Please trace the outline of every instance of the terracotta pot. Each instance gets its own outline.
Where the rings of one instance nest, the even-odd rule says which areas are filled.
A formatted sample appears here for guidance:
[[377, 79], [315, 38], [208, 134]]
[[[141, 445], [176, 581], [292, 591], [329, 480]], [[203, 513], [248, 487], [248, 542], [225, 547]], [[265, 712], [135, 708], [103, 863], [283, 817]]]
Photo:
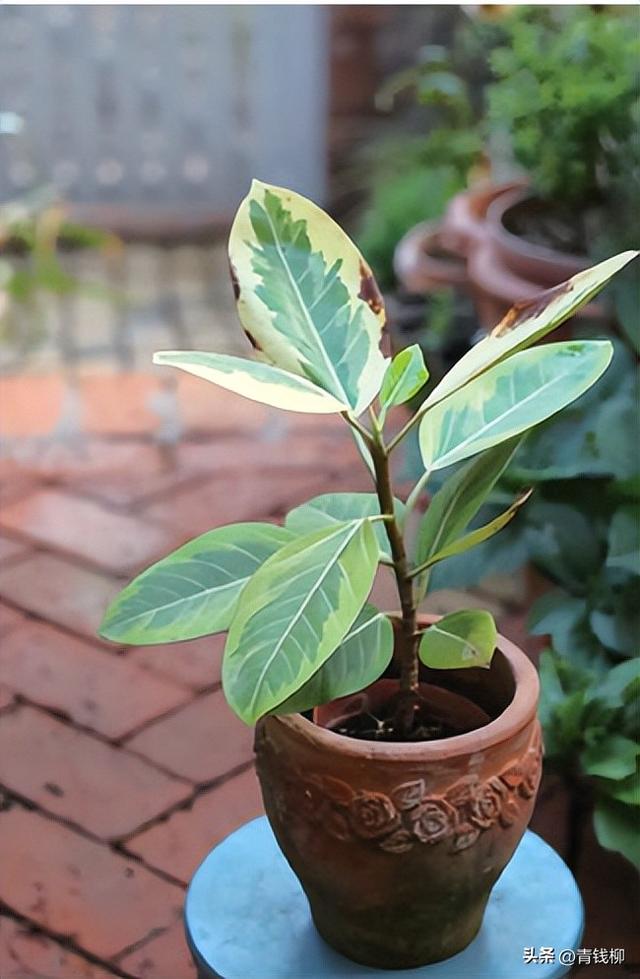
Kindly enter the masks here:
[[486, 216], [487, 230], [499, 260], [507, 269], [525, 280], [545, 288], [551, 287], [569, 278], [588, 267], [591, 263], [586, 255], [575, 255], [531, 242], [525, 238], [510, 231], [507, 226], [509, 212], [528, 201], [534, 209], [537, 205], [537, 200], [528, 188], [519, 187], [502, 192], [494, 198], [487, 209]]
[[[314, 723], [300, 715], [262, 718], [256, 729], [257, 768], [268, 818], [281, 848], [305, 890], [316, 927], [326, 941], [347, 957], [375, 968], [411, 968], [444, 959], [464, 949], [477, 934], [491, 889], [513, 854], [531, 816], [541, 771], [541, 739], [537, 715], [538, 675], [524, 653], [501, 637], [490, 670], [424, 671], [423, 681], [431, 686], [433, 706], [466, 732], [440, 741], [409, 743], [368, 742], [341, 736], [326, 727], [340, 715], [361, 710], [363, 694], [316, 710]], [[364, 693], [370, 705], [386, 697], [398, 681], [382, 680]], [[489, 719], [483, 726], [469, 732], [470, 724]]]
[[[508, 230], [505, 221], [511, 208], [532, 197], [528, 189], [520, 187], [506, 190], [495, 196], [487, 208], [484, 225], [484, 234], [469, 251], [467, 263], [468, 278], [481, 323], [486, 330], [491, 330], [514, 304], [529, 301], [544, 291], [566, 280], [592, 264], [587, 256], [573, 255], [530, 242], [525, 238]], [[591, 302], [575, 315], [591, 319], [601, 319], [606, 313], [601, 303]], [[572, 326], [569, 322], [553, 333], [553, 340], [568, 339], [572, 337]]]
[[453, 197], [448, 206], [442, 222], [442, 238], [448, 249], [462, 257], [467, 258], [475, 247], [484, 241], [486, 234], [485, 221], [488, 210], [496, 199], [504, 194], [516, 192], [521, 193], [526, 185], [523, 181], [512, 181], [498, 184], [483, 184], [459, 193]]
[[467, 281], [466, 264], [463, 257], [447, 249], [442, 239], [441, 228], [439, 222], [427, 221], [419, 224], [409, 231], [401, 240], [397, 246], [394, 255], [394, 270], [398, 279], [409, 293], [423, 294], [445, 287], [464, 287]]

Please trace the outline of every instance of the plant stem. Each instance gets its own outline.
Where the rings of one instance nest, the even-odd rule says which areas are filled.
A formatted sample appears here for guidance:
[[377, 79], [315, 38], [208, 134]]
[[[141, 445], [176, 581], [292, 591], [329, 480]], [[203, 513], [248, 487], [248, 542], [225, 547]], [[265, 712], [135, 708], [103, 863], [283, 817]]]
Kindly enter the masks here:
[[415, 595], [402, 533], [395, 515], [394, 502], [389, 463], [388, 452], [379, 433], [374, 432], [371, 449], [376, 479], [376, 487], [381, 513], [390, 517], [384, 523], [390, 546], [402, 613], [402, 619], [397, 637], [400, 666], [400, 699], [396, 722], [403, 733], [408, 734], [412, 724], [415, 702], [419, 686], [419, 665], [417, 653], [417, 624]]
[[392, 438], [387, 447], [387, 452], [390, 453], [405, 437], [415, 424], [421, 421], [424, 413], [418, 410], [411, 417], [399, 432]]

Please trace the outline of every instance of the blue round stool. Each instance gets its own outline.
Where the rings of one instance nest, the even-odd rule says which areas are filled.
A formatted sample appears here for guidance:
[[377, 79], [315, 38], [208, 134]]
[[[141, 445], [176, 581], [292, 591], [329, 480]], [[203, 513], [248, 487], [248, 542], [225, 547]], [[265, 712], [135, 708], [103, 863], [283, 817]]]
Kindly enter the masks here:
[[[478, 937], [463, 951], [447, 960], [417, 969], [380, 971], [356, 964], [336, 952], [321, 939], [313, 926], [304, 892], [277, 845], [265, 816], [244, 825], [212, 850], [195, 873], [186, 895], [185, 914], [187, 939], [201, 979], [343, 979], [373, 976], [418, 979], [558, 979], [571, 968], [558, 960], [560, 951], [579, 947], [585, 921], [582, 900], [574, 878], [560, 857], [539, 837], [528, 830], [492, 893]], [[531, 951], [535, 961], [525, 962], [524, 949]], [[549, 962], [551, 948], [555, 954]]]

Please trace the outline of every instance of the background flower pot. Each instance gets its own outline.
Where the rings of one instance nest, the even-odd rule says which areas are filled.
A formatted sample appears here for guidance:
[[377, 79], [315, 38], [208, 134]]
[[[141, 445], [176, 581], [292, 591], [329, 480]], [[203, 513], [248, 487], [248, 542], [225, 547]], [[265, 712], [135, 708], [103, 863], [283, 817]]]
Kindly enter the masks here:
[[[525, 654], [501, 637], [490, 670], [425, 671], [423, 679], [435, 685], [439, 707], [461, 717], [455, 700], [462, 698], [493, 719], [480, 728], [466, 733], [438, 741], [411, 743], [367, 742], [341, 736], [323, 726], [345, 712], [361, 710], [361, 695], [316, 711], [316, 724], [300, 715], [263, 717], [256, 729], [257, 768], [268, 818], [280, 845], [309, 898], [312, 916], [321, 935], [336, 949], [356, 961], [377, 968], [415, 967], [451, 956], [467, 946], [478, 932], [491, 888], [510, 859], [531, 816], [541, 768], [541, 744], [536, 712], [539, 680]], [[395, 683], [385, 679], [365, 692], [372, 703], [381, 696], [380, 686]]]
[[[446, 285], [465, 290], [472, 296], [481, 326], [484, 330], [491, 330], [513, 304], [531, 299], [542, 291], [560, 283], [588, 267], [590, 260], [587, 256], [575, 255], [531, 242], [507, 228], [510, 213], [530, 201], [534, 209], [537, 201], [523, 181], [485, 186], [456, 194], [440, 223], [427, 222], [416, 226], [399, 242], [394, 265], [397, 276], [403, 286], [415, 292], [427, 293]], [[601, 303], [593, 302], [579, 312], [578, 316], [601, 320], [606, 314]], [[571, 325], [556, 334], [556, 339], [571, 335]]]

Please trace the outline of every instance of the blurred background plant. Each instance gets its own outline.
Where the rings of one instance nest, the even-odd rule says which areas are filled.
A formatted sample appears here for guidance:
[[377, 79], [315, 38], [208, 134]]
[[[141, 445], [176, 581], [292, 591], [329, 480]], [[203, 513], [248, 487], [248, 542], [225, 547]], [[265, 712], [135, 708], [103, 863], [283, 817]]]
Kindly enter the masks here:
[[116, 298], [103, 285], [84, 281], [66, 271], [61, 260], [61, 252], [70, 249], [99, 249], [112, 252], [118, 248], [117, 239], [100, 230], [81, 226], [66, 219], [64, 206], [52, 188], [41, 188], [21, 199], [0, 204], [0, 343], [3, 349], [2, 366], [6, 368], [32, 351], [46, 336], [45, 312], [50, 295], [65, 297], [81, 294], [95, 298]]
[[[640, 33], [635, 9], [547, 6], [492, 9], [490, 17], [460, 13], [449, 48], [423, 48], [416, 65], [394, 76], [379, 94], [380, 107], [406, 113], [408, 91], [425, 109], [425, 132], [408, 140], [388, 138], [372, 168], [370, 198], [362, 219], [359, 241], [387, 290], [400, 289], [393, 273], [393, 250], [398, 241], [416, 222], [442, 217], [455, 194], [479, 183], [525, 177], [529, 186], [521, 200], [503, 215], [507, 230], [536, 246], [598, 259], [634, 245], [640, 196]], [[508, 529], [472, 552], [434, 570], [434, 588], [467, 588], [494, 574], [508, 574], [528, 565], [541, 595], [530, 610], [529, 631], [549, 638], [549, 648], [541, 655], [542, 709], [548, 768], [562, 776], [571, 793], [569, 858], [575, 865], [585, 824], [592, 810], [599, 843], [640, 864], [637, 830], [640, 666], [636, 656], [640, 622], [640, 452], [638, 445], [639, 272], [635, 263], [608, 294], [615, 314], [572, 324], [573, 335], [614, 335], [615, 361], [606, 376], [562, 417], [539, 427], [524, 443], [477, 522], [492, 520], [517, 488], [534, 484], [535, 495]], [[419, 340], [429, 364], [445, 362], [454, 337], [461, 344], [473, 342], [478, 316], [468, 306], [469, 290], [432, 288], [420, 299], [412, 297], [414, 312], [411, 340], [394, 331], [397, 345]]]

